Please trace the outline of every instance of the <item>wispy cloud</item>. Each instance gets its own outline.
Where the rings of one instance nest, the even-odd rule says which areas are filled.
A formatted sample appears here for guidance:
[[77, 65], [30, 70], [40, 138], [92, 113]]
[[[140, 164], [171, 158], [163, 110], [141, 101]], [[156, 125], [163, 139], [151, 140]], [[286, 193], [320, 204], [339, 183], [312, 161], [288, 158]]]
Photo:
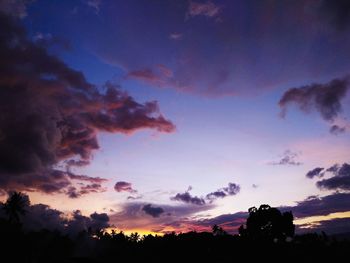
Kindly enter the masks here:
[[100, 10], [100, 7], [102, 3], [102, 0], [86, 0], [86, 4], [90, 7], [93, 8], [96, 14], [99, 14]]
[[214, 3], [210, 1], [205, 2], [200, 2], [190, 1], [189, 7], [188, 10], [188, 15], [193, 17], [196, 16], [205, 16], [211, 18], [220, 16], [219, 15], [221, 10], [221, 6], [219, 6]]
[[275, 161], [268, 162], [269, 165], [287, 165], [298, 166], [304, 164], [296, 159], [301, 155], [299, 153], [290, 151], [291, 150], [286, 150], [283, 154], [279, 160]]
[[169, 36], [170, 39], [175, 40], [181, 40], [183, 36], [183, 34], [175, 32], [173, 34], [172, 32]]

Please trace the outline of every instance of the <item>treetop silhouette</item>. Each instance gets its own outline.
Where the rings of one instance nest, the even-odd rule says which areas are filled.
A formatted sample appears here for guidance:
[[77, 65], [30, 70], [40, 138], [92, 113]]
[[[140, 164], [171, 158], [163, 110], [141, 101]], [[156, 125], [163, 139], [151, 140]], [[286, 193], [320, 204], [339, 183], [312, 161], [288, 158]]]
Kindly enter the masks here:
[[288, 237], [290, 238], [294, 236], [295, 230], [295, 226], [293, 223], [294, 218], [292, 212], [286, 212], [282, 213], [276, 208], [270, 207], [269, 205], [263, 204], [258, 208], [254, 207], [248, 208], [249, 216], [246, 222], [246, 227], [243, 225], [240, 226], [239, 231], [240, 236], [250, 239], [255, 240], [262, 240], [285, 241]]

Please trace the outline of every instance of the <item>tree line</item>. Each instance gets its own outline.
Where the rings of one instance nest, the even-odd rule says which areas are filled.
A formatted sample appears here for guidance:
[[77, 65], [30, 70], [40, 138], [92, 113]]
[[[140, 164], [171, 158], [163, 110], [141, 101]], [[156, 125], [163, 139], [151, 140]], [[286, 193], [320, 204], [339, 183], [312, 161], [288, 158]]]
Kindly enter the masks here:
[[140, 236], [137, 232], [127, 236], [122, 231], [118, 232], [113, 230], [109, 233], [101, 229], [90, 229], [82, 231], [74, 236], [55, 230], [42, 229], [34, 231], [26, 231], [20, 219], [27, 213], [25, 208], [28, 204], [29, 200], [26, 196], [15, 191], [9, 197], [5, 203], [1, 204], [1, 208], [6, 216], [0, 219], [0, 237], [1, 247], [0, 258], [8, 262], [101, 262], [165, 262], [169, 261], [216, 262], [236, 262], [240, 260], [256, 260], [272, 262], [279, 262], [289, 260], [307, 261], [314, 262], [318, 260], [337, 260], [347, 256], [350, 246], [350, 242], [346, 240], [337, 240], [329, 237], [325, 234], [310, 233], [301, 235], [295, 235], [295, 227], [293, 223], [293, 215], [291, 211], [283, 213], [276, 208], [265, 205], [250, 208], [246, 223], [239, 228], [238, 234], [233, 235], [229, 234], [220, 226], [214, 225], [211, 232], [207, 232], [167, 233], [163, 235], [146, 235]]

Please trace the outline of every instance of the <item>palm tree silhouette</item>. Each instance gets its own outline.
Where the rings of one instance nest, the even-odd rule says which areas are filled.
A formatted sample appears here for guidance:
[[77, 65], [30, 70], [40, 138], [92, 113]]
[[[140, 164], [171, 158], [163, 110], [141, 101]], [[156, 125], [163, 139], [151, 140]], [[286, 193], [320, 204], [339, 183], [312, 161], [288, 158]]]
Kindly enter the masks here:
[[26, 209], [30, 204], [30, 202], [28, 196], [19, 192], [12, 192], [3, 206], [3, 208], [8, 216], [10, 222], [13, 223], [18, 224], [20, 221], [20, 215], [24, 215], [27, 212]]

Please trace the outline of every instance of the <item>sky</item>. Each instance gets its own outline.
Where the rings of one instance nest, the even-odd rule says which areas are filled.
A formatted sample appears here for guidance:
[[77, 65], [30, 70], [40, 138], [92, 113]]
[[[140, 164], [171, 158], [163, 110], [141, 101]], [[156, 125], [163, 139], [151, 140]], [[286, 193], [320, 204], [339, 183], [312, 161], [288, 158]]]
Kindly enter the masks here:
[[9, 192], [16, 190], [28, 194], [32, 205], [47, 204], [40, 212], [59, 211], [53, 216], [103, 214], [110, 227], [128, 232], [163, 233], [171, 231], [208, 230], [214, 224], [219, 224], [232, 233], [244, 222], [250, 207], [266, 204], [293, 212], [299, 231], [325, 229], [330, 232], [350, 231], [350, 98], [349, 94], [350, 40], [350, 4], [344, 0], [285, 1], [269, 0], [262, 1], [139, 0], [121, 1], [93, 0], [53, 1], [6, 0], [0, 2], [0, 47], [0, 199], [5, 200]]

